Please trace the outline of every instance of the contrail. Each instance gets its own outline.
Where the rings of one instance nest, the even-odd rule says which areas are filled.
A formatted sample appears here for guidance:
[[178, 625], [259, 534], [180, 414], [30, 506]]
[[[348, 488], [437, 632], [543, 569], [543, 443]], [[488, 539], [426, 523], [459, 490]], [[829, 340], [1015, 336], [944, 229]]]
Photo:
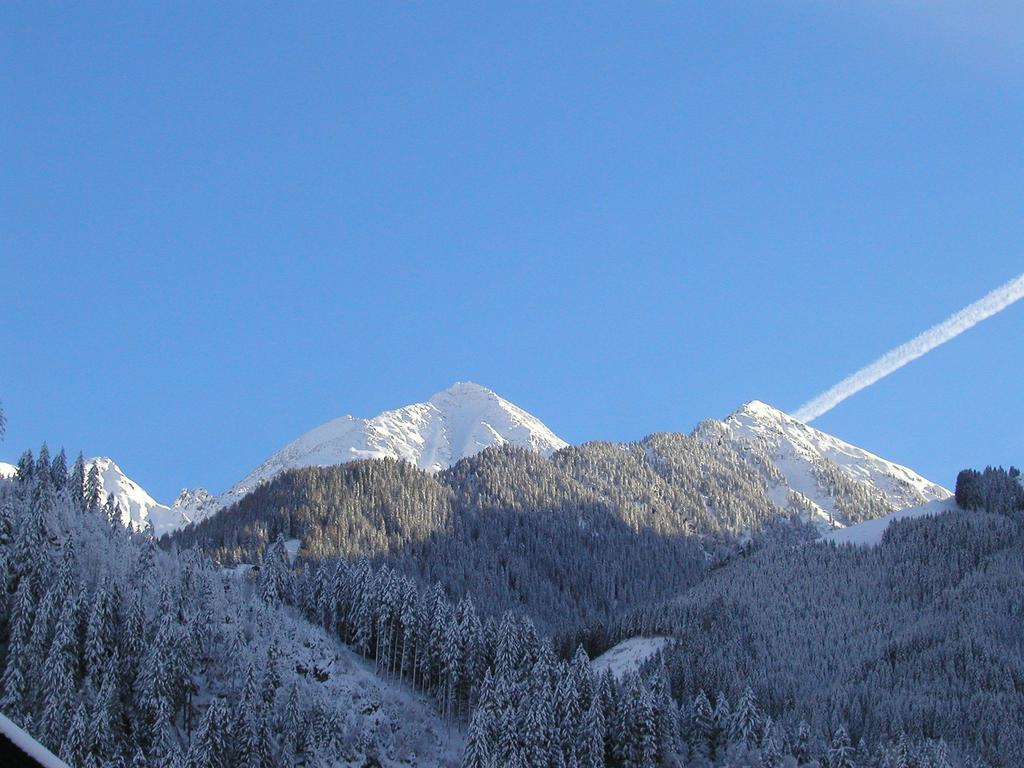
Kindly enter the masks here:
[[890, 351], [870, 364], [846, 378], [830, 389], [806, 403], [792, 414], [794, 418], [805, 423], [809, 423], [835, 407], [846, 399], [881, 379], [1009, 306], [1024, 297], [1024, 273], [989, 293], [982, 298], [904, 344]]

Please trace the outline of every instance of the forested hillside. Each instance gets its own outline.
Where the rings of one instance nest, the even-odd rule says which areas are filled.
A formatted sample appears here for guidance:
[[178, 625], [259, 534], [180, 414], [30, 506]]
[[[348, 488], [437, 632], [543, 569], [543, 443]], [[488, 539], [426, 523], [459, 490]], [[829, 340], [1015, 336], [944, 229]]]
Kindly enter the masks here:
[[706, 565], [707, 553], [695, 540], [638, 526], [639, 510], [623, 510], [578, 482], [554, 463], [528, 451], [507, 446], [486, 450], [438, 477], [390, 459], [292, 471], [262, 486], [230, 509], [170, 539], [177, 547], [206, 546], [218, 563], [257, 562], [267, 542], [279, 535], [302, 540], [301, 557], [310, 561], [365, 555], [425, 584], [441, 583], [449, 596], [471, 596], [491, 616], [518, 607], [550, 629], [569, 622], [605, 620], [626, 607], [662, 597], [697, 581]]
[[[30, 466], [26, 456], [16, 481], [0, 483], [1, 639], [0, 709], [76, 768], [120, 764], [143, 768], [402, 764], [490, 766], [709, 766], [958, 767], [976, 746], [999, 766], [1018, 748], [1020, 622], [1013, 602], [1021, 587], [1019, 498], [998, 512], [959, 512], [942, 519], [896, 524], [877, 551], [764, 543], [761, 550], [716, 569], [668, 611], [633, 615], [633, 628], [671, 632], [678, 640], [641, 670], [618, 679], [593, 673], [581, 649], [560, 660], [551, 641], [523, 612], [492, 615], [464, 593], [453, 598], [381, 560], [309, 558], [296, 570], [288, 561], [283, 529], [263, 555], [257, 576], [217, 569], [196, 551], [163, 553], [109, 516], [87, 509], [88, 481], [44, 453]], [[332, 471], [310, 470], [309, 488], [327, 493], [335, 482], [347, 481], [380, 506], [383, 533], [411, 537], [433, 519], [407, 510], [408, 530], [397, 526], [374, 475], [416, 477], [424, 509], [439, 511], [458, 497], [481, 527], [497, 513], [521, 520], [568, 518], [585, 532], [587, 507], [573, 506], [586, 485], [530, 453], [505, 449], [482, 453], [476, 464], [458, 465], [442, 483], [398, 462], [370, 462]], [[532, 495], [503, 498], [501, 478], [509, 471], [528, 480]], [[973, 485], [977, 498], [1008, 498], [990, 491], [988, 472]], [[655, 543], [660, 535], [650, 530], [633, 541]]]
[[430, 701], [376, 677], [354, 653], [244, 581], [226, 574], [197, 553], [169, 556], [119, 524], [120, 515], [100, 516], [79, 503], [87, 487], [57, 459], [50, 463], [43, 450], [29, 472], [26, 460], [16, 481], [0, 481], [0, 710], [74, 768], [121, 766], [164, 768], [232, 768], [236, 766], [363, 765], [369, 758], [393, 766], [415, 756], [431, 765], [456, 764], [462, 739], [442, 723]]
[[661, 434], [635, 444], [593, 443], [561, 449], [550, 459], [510, 445], [490, 448], [435, 476], [389, 459], [288, 472], [260, 487], [242, 501], [203, 523], [175, 534], [169, 542], [185, 549], [199, 544], [219, 563], [255, 562], [267, 544], [279, 534], [302, 541], [301, 555], [308, 560], [365, 555], [429, 584], [439, 580], [450, 595], [471, 595], [493, 615], [518, 606], [549, 628], [606, 621], [625, 608], [664, 597], [696, 581], [706, 566], [731, 549], [735, 534], [764, 530], [784, 514], [765, 495], [773, 467], [758, 471], [728, 443], [716, 445], [684, 435]]
[[[563, 448], [549, 458], [511, 445], [493, 446], [435, 475], [390, 458], [283, 472], [227, 509], [164, 540], [168, 546], [203, 548], [220, 564], [253, 563], [276, 536], [301, 540], [300, 556], [309, 561], [365, 556], [428, 584], [440, 582], [450, 596], [470, 595], [492, 616], [518, 607], [553, 632], [589, 626], [597, 632], [628, 608], [663, 599], [696, 582], [704, 571], [735, 551], [741, 538], [766, 534], [798, 539], [811, 535], [811, 525], [822, 523], [820, 504], [791, 489], [796, 465], [807, 474], [798, 485], [850, 521], [866, 519], [892, 511], [895, 501], [916, 498], [913, 488], [896, 478], [891, 494], [854, 480], [839, 467], [803, 448], [800, 461], [788, 459], [789, 479], [777, 468], [776, 444], [730, 431], [726, 423], [705, 422], [691, 435], [661, 432], [636, 443], [620, 444], [597, 442]], [[768, 426], [787, 417], [763, 406]], [[873, 467], [894, 467], [865, 453]], [[821, 442], [828, 436], [809, 430]], [[828, 437], [827, 444], [846, 446]]]
[[817, 732], [847, 723], [852, 739], [887, 740], [906, 733], [916, 737], [943, 737], [1002, 766], [1016, 766], [1024, 752], [1024, 547], [1024, 492], [1016, 471], [961, 472], [956, 497], [972, 509], [892, 523], [877, 548], [814, 544], [795, 548], [767, 547], [732, 561], [674, 602], [633, 613], [619, 634], [669, 634], [679, 641], [665, 655], [674, 695], [684, 698], [712, 689], [736, 697], [748, 683], [770, 714], [787, 722], [805, 718]]

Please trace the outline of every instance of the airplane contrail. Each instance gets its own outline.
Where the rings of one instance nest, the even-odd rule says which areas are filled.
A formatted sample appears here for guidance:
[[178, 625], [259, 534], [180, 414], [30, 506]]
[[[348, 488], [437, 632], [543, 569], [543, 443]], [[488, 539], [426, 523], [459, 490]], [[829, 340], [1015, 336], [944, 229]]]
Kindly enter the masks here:
[[895, 348], [865, 367], [844, 379], [835, 386], [801, 406], [792, 416], [799, 421], [809, 423], [835, 407], [846, 399], [881, 379], [1009, 306], [1024, 297], [1024, 273], [989, 293], [977, 301], [909, 341]]

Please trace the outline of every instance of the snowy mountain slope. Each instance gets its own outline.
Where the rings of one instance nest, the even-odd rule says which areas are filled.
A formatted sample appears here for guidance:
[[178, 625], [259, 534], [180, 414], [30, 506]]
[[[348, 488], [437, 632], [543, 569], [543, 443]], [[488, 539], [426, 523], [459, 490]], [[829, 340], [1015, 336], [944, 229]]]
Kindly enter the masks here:
[[879, 518], [867, 521], [854, 525], [829, 531], [822, 535], [822, 539], [839, 544], [851, 544], [865, 546], [874, 546], [880, 544], [883, 536], [890, 523], [896, 520], [914, 518], [941, 514], [958, 508], [954, 498], [930, 501], [922, 505], [899, 510]]
[[[302, 700], [317, 703], [337, 724], [339, 741], [347, 743], [350, 761], [339, 764], [358, 766], [377, 764], [385, 768], [414, 765], [432, 766], [457, 765], [464, 746], [464, 737], [461, 730], [444, 721], [429, 697], [396, 680], [378, 674], [372, 662], [361, 657], [348, 646], [331, 637], [320, 627], [293, 616], [279, 614], [271, 631], [276, 636], [282, 656], [282, 666], [296, 684]], [[373, 754], [376, 764], [368, 758]]]
[[693, 435], [706, 441], [728, 440], [747, 452], [751, 465], [772, 468], [766, 474], [771, 500], [782, 509], [799, 510], [823, 529], [842, 527], [899, 510], [951, 497], [948, 490], [903, 467], [813, 428], [760, 401], [751, 401], [721, 422], [709, 421], [700, 424]]
[[225, 493], [213, 498], [203, 488], [183, 492], [174, 506], [184, 518], [198, 522], [239, 499], [260, 484], [289, 469], [340, 464], [359, 459], [390, 457], [404, 459], [427, 471], [439, 471], [492, 445], [507, 443], [527, 448], [546, 456], [567, 445], [538, 419], [484, 387], [468, 382], [459, 382], [431, 397], [427, 402], [408, 405], [368, 419], [345, 416], [330, 421], [306, 433], [276, 452]]
[[591, 661], [591, 668], [598, 674], [602, 675], [609, 670], [615, 678], [620, 679], [629, 672], [636, 672], [644, 662], [662, 650], [671, 642], [670, 638], [661, 636], [649, 637], [636, 636], [622, 641]]
[[4, 462], [0, 462], [0, 479], [9, 479], [14, 477], [17, 472], [17, 466]]
[[96, 465], [101, 481], [101, 503], [105, 504], [111, 494], [116, 499], [122, 513], [122, 525], [129, 526], [136, 530], [145, 530], [151, 523], [157, 537], [187, 524], [189, 520], [179, 510], [171, 508], [154, 500], [143, 488], [125, 474], [121, 468], [109, 457], [95, 457], [86, 460], [86, 476]]

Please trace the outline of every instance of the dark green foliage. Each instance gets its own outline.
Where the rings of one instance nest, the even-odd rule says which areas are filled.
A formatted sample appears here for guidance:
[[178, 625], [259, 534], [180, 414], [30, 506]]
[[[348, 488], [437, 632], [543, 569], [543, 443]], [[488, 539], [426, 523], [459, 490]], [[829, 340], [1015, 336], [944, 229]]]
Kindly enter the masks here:
[[1020, 481], [1020, 471], [1013, 467], [1007, 471], [1001, 468], [988, 467], [982, 472], [971, 469], [962, 470], [957, 477], [955, 491], [957, 504], [962, 508], [972, 510], [984, 509], [1005, 514], [1024, 510], [1024, 486]]
[[853, 742], [864, 736], [870, 741], [896, 740], [902, 730], [916, 738], [944, 738], [969, 751], [980, 751], [996, 765], [1015, 765], [1015, 757], [1024, 754], [1024, 736], [1018, 715], [1024, 710], [1024, 626], [1020, 619], [1020, 595], [1024, 593], [1024, 532], [1018, 512], [1011, 507], [1008, 514], [955, 511], [936, 517], [892, 522], [880, 546], [855, 548], [821, 544], [795, 548], [764, 548], [748, 557], [735, 559], [674, 603], [638, 612], [624, 623], [628, 634], [671, 634], [679, 640], [665, 655], [675, 695], [684, 698], [719, 688], [736, 697], [746, 680], [774, 719], [790, 722], [804, 716], [819, 735], [830, 739], [840, 724], [846, 724]]
[[[203, 546], [219, 563], [256, 562], [268, 543], [278, 536], [302, 539], [301, 556], [307, 560], [364, 555], [427, 583], [440, 582], [448, 593], [470, 595], [491, 616], [519, 607], [549, 628], [604, 623], [622, 609], [664, 597], [697, 581], [710, 553], [723, 547], [716, 535], [765, 526], [778, 514], [765, 495], [764, 479], [752, 473], [733, 450], [681, 435], [656, 435], [641, 443], [623, 447], [597, 443], [565, 449], [549, 461], [527, 450], [506, 446], [488, 449], [434, 477], [400, 461], [385, 459], [287, 472], [260, 487], [232, 507], [170, 539], [180, 547]], [[694, 533], [705, 534], [703, 545], [691, 538]]]

